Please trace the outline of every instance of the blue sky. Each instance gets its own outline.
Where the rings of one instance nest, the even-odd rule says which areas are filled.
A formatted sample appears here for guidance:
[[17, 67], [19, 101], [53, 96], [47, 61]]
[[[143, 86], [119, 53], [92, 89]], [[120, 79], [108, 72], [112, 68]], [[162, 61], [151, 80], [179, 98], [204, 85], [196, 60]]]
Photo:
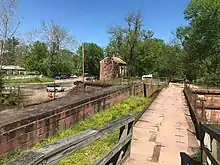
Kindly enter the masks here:
[[101, 46], [107, 45], [109, 38], [107, 31], [108, 28], [115, 24], [124, 25], [124, 18], [127, 13], [134, 11], [141, 10], [143, 15], [144, 21], [144, 28], [153, 30], [156, 37], [163, 39], [167, 42], [169, 42], [171, 36], [171, 32], [175, 31], [176, 27], [180, 26], [185, 24], [183, 12], [188, 3], [188, 0], [19, 0], [19, 13], [23, 18], [20, 27], [20, 35], [27, 31], [31, 31], [32, 29], [40, 27], [41, 21], [45, 20], [46, 21], [54, 20], [55, 22], [68, 29], [72, 35], [74, 35], [79, 43], [83, 41], [88, 42], [92, 42], [96, 43]]

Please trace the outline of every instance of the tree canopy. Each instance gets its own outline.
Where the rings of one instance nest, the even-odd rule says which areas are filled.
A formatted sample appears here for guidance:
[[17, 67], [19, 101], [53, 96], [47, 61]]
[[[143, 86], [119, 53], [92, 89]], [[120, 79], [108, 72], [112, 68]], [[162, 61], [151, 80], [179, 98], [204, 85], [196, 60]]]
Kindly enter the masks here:
[[141, 76], [145, 74], [153, 73], [154, 75], [168, 77], [181, 76], [182, 74], [181, 66], [182, 54], [182, 48], [176, 44], [167, 44], [162, 40], [158, 39], [154, 37], [154, 33], [149, 29], [143, 29], [143, 23], [142, 15], [140, 11], [137, 12], [132, 12], [128, 14], [125, 18], [125, 22], [126, 26], [116, 25], [112, 27], [108, 30], [110, 37], [110, 41], [105, 50], [106, 55], [110, 56], [115, 55], [122, 58], [128, 63], [129, 72], [130, 76]]
[[[103, 49], [96, 44], [92, 43], [84, 43], [84, 48], [85, 60], [84, 58], [85, 66], [85, 72], [87, 72], [92, 75], [97, 76], [99, 75], [100, 71], [100, 61], [104, 58], [104, 54]], [[82, 53], [82, 47], [81, 45], [78, 49], [77, 53], [81, 55]]]
[[184, 14], [187, 21], [188, 21], [189, 25], [184, 27], [179, 27], [177, 30], [177, 36], [181, 42], [184, 48], [185, 52], [185, 74], [188, 78], [192, 80], [201, 79], [205, 81], [210, 80], [217, 80], [220, 74], [220, 28], [219, 30], [220, 24], [220, 0], [191, 0], [188, 6], [185, 10]]
[[[129, 76], [141, 76], [144, 74], [153, 74], [156, 76], [173, 78], [176, 77], [185, 77], [190, 80], [217, 81], [220, 74], [220, 0], [191, 0], [184, 12], [185, 19], [188, 23], [187, 26], [177, 27], [175, 35], [175, 42], [169, 43], [155, 37], [154, 32], [150, 29], [145, 28], [141, 11], [131, 12], [124, 17], [124, 23], [112, 26], [108, 28], [107, 33], [109, 36], [109, 42], [104, 49], [99, 46], [95, 43], [85, 43], [85, 72], [94, 75], [99, 75], [100, 60], [107, 56], [116, 56], [123, 59], [128, 65], [128, 70]], [[44, 75], [53, 76], [59, 74], [76, 74], [81, 75], [82, 53], [82, 47], [78, 45], [74, 37], [70, 34], [69, 30], [53, 21], [44, 21], [39, 29], [35, 29], [32, 33], [28, 33], [29, 37], [28, 42], [21, 42], [21, 40], [15, 37], [13, 33], [8, 34], [8, 32], [3, 30], [2, 36], [8, 35], [0, 39], [3, 41], [1, 49], [2, 59], [6, 65], [20, 65], [31, 71], [37, 71]], [[16, 32], [16, 28], [20, 22], [14, 11], [16, 5], [15, 1], [10, 1], [11, 5], [3, 12], [10, 12], [13, 14], [7, 19], [17, 18], [13, 24], [10, 24], [11, 32]], [[0, 22], [4, 26], [4, 14], [2, 11], [0, 14], [1, 19]]]

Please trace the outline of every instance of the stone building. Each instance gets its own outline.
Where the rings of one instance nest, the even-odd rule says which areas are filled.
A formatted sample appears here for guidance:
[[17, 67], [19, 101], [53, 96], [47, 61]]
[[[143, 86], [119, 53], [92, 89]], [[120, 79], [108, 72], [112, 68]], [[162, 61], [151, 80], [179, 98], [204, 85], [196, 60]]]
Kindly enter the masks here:
[[112, 79], [118, 77], [126, 76], [127, 73], [126, 62], [125, 62], [121, 59], [117, 57], [108, 57], [104, 58], [104, 59], [100, 61], [100, 80], [107, 80]]

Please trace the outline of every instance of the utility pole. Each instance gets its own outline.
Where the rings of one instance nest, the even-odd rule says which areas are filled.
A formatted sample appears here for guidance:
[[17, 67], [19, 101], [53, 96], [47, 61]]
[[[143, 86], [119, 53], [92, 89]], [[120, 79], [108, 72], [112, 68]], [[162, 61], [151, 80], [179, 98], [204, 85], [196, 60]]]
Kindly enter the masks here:
[[82, 42], [82, 73], [83, 83], [83, 87], [84, 85], [84, 42]]

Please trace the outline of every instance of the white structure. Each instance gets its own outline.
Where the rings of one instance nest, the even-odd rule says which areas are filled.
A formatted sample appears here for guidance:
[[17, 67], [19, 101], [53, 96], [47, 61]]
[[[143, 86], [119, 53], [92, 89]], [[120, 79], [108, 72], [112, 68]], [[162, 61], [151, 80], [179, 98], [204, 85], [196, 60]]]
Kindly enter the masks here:
[[147, 74], [149, 75], [144, 75], [142, 76], [142, 80], [151, 79], [152, 79], [153, 75], [151, 74]]
[[7, 74], [15, 74], [16, 73], [20, 74], [22, 70], [25, 74], [25, 68], [19, 67], [21, 66], [7, 65], [3, 65], [1, 68], [3, 69], [1, 70], [5, 70]]

